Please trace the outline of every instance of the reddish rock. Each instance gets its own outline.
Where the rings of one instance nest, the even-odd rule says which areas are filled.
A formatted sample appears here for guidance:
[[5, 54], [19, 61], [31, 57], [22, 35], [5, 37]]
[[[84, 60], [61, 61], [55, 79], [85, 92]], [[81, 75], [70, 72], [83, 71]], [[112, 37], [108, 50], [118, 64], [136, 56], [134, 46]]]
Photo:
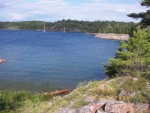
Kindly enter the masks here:
[[134, 106], [134, 104], [130, 103], [126, 103], [127, 107], [126, 105], [127, 113], [135, 113]]
[[0, 63], [6, 62], [5, 61], [5, 60], [0, 59]]
[[100, 102], [94, 102], [88, 105], [84, 106], [81, 107], [76, 109], [72, 109], [68, 107], [65, 108], [60, 111], [59, 113], [137, 113], [139, 112], [144, 113], [148, 111], [149, 109], [149, 104], [137, 104], [135, 105], [131, 103], [126, 103], [122, 101], [112, 101], [102, 102], [98, 101]]
[[103, 112], [104, 110], [105, 103], [98, 103], [94, 105], [94, 109], [93, 109], [92, 113], [96, 113], [97, 110], [101, 109]]
[[107, 102], [105, 106], [105, 110], [104, 111], [108, 113], [134, 113], [134, 108], [132, 104], [126, 104], [125, 102], [121, 101], [116, 101], [112, 102]]
[[104, 105], [106, 103], [94, 103], [90, 104], [86, 106], [81, 107], [75, 110], [73, 113], [96, 113], [97, 111], [97, 110], [101, 109]]

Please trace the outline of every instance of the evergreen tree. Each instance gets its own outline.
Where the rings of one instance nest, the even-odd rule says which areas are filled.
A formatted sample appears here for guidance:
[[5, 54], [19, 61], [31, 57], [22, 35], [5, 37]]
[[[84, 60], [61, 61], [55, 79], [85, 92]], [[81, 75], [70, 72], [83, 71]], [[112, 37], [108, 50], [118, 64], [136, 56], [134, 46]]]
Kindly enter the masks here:
[[149, 7], [150, 5], [150, 0], [143, 0], [141, 3], [142, 6], [146, 6]]
[[[143, 12], [136, 14], [137, 13], [132, 13], [128, 15], [128, 16], [136, 19], [141, 18], [141, 23], [143, 27], [145, 27], [150, 26], [150, 10], [145, 11], [147, 12]], [[144, 0], [141, 2], [141, 6], [145, 6], [149, 7], [150, 5], [150, 0]]]
[[117, 52], [117, 58], [111, 59], [109, 59], [109, 63], [104, 65], [105, 67], [105, 73], [110, 77], [118, 75], [119, 76], [138, 76], [136, 77], [144, 76], [148, 78], [150, 78], [150, 43], [148, 40], [150, 39], [150, 31], [149, 31], [146, 29], [140, 30], [142, 29], [138, 28], [137, 31], [134, 31], [133, 36], [134, 37], [130, 38], [127, 42], [122, 42], [121, 46], [119, 46], [119, 50]]

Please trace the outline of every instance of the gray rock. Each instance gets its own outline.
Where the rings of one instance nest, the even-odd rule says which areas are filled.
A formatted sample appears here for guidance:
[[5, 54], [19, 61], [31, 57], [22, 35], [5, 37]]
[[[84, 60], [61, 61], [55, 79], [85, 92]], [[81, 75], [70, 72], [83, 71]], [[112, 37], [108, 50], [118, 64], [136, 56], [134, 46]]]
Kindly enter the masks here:
[[134, 106], [135, 110], [135, 112], [143, 111], [141, 112], [147, 112], [149, 110], [150, 106], [149, 104], [137, 103], [139, 104], [135, 104]]
[[96, 113], [106, 113], [106, 112], [99, 110], [98, 109]]
[[76, 110], [69, 108], [71, 107], [64, 107], [66, 108], [62, 108], [58, 113], [72, 113]]
[[117, 93], [118, 96], [126, 96], [127, 94], [127, 93], [124, 89], [120, 89]]
[[105, 106], [105, 110], [104, 111], [108, 113], [134, 113], [134, 109], [133, 104], [122, 102], [124, 101], [115, 101], [113, 102], [107, 102]]

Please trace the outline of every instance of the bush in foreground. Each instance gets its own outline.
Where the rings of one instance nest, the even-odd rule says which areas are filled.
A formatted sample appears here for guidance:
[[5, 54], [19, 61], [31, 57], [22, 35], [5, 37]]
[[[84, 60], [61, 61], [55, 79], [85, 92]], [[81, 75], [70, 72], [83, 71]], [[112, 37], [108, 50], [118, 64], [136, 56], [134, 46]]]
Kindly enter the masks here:
[[16, 91], [8, 90], [6, 91], [0, 91], [0, 112], [5, 113], [10, 113], [8, 112], [14, 113], [12, 112], [17, 112], [18, 108], [24, 105], [25, 101], [28, 101], [29, 100], [34, 103], [37, 102], [45, 101], [50, 99], [51, 97], [52, 96], [42, 94], [40, 95], [41, 94], [35, 95], [37, 94], [32, 94], [31, 92], [25, 91]]

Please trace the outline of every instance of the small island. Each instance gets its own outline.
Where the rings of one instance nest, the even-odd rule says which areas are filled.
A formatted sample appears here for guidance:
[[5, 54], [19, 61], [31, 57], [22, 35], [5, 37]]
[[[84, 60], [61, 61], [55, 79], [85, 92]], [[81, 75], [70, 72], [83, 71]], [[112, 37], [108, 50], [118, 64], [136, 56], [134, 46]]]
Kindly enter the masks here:
[[107, 33], [95, 33], [95, 37], [100, 38], [102, 38], [114, 40], [128, 40], [129, 38], [129, 34], [121, 34]]
[[0, 59], [0, 60], [0, 64], [4, 62], [6, 61], [2, 59]]

